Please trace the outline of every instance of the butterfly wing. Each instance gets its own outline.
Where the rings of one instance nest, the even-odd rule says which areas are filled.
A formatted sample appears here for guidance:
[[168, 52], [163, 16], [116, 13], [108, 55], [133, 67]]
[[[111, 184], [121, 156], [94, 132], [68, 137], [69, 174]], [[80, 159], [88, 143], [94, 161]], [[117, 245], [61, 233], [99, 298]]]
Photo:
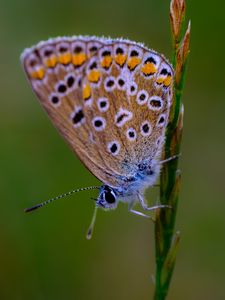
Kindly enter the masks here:
[[170, 66], [163, 57], [136, 44], [128, 41], [114, 41], [103, 39], [74, 37], [76, 38], [62, 38], [50, 40], [25, 51], [22, 56], [23, 64], [28, 78], [35, 93], [54, 124], [84, 164], [99, 180], [112, 186], [121, 185], [123, 178], [135, 172], [136, 164], [146, 158], [155, 157], [160, 151], [168, 116], [171, 97], [171, 84], [173, 72]]
[[95, 40], [75, 38], [76, 39], [63, 39], [59, 38], [40, 43], [30, 49], [26, 49], [22, 55], [22, 61], [25, 71], [34, 91], [38, 98], [41, 104], [48, 114], [53, 123], [81, 160], [94, 175], [98, 174], [100, 180], [110, 179], [112, 177], [100, 157], [96, 144], [92, 143], [91, 132], [88, 121], [86, 122], [85, 108], [89, 102], [83, 101], [82, 94], [82, 83], [84, 76], [84, 67], [89, 59], [97, 50], [103, 44]]
[[92, 134], [99, 148], [99, 153], [104, 163], [116, 178], [117, 186], [121, 186], [121, 182], [126, 181], [126, 178], [134, 176], [138, 171], [139, 165], [145, 161], [158, 160], [161, 155], [165, 134], [166, 127], [172, 99], [172, 88], [173, 70], [163, 57], [154, 52], [134, 43], [120, 40], [109, 43], [101, 47], [85, 66], [85, 77], [83, 83], [83, 90], [90, 86], [91, 94], [91, 104], [86, 111], [89, 128], [92, 128]]

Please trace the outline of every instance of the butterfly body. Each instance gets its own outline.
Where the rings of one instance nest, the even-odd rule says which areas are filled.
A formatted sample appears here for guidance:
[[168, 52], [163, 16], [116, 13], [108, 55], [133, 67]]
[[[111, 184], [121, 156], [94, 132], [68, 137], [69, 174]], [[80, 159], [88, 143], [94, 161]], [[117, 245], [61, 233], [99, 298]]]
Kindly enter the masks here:
[[28, 78], [36, 95], [56, 127], [85, 166], [103, 183], [96, 204], [105, 209], [115, 208], [119, 199], [130, 204], [141, 198], [146, 187], [154, 185], [160, 172], [160, 163], [165, 136], [165, 132], [172, 100], [173, 69], [163, 56], [139, 44], [126, 40], [121, 39], [115, 40], [91, 37], [73, 37], [71, 38], [59, 38], [40, 43], [32, 48], [25, 50], [22, 56], [22, 62]]

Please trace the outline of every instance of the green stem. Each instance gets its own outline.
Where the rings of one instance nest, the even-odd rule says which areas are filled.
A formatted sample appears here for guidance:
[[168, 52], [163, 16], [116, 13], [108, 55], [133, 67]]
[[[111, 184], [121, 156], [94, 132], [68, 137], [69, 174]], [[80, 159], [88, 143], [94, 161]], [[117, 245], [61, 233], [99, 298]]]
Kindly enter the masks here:
[[[175, 264], [177, 248], [179, 242], [180, 236], [179, 232], [174, 233], [178, 200], [180, 187], [181, 175], [178, 169], [179, 156], [177, 158], [165, 164], [162, 170], [160, 180], [160, 200], [162, 204], [170, 205], [172, 209], [162, 209], [157, 212], [155, 227], [155, 247], [156, 265], [155, 288], [154, 300], [164, 300], [167, 295]], [[181, 103], [181, 98], [183, 90], [185, 73], [187, 62], [186, 60], [183, 65], [179, 75], [180, 77], [179, 81], [175, 80], [174, 86], [173, 105], [171, 109], [170, 121], [167, 127], [165, 147], [165, 158], [167, 158], [180, 154], [180, 148], [182, 135], [183, 119], [183, 106]], [[179, 57], [178, 53], [181, 41], [174, 41], [173, 65], [175, 70], [178, 62]]]

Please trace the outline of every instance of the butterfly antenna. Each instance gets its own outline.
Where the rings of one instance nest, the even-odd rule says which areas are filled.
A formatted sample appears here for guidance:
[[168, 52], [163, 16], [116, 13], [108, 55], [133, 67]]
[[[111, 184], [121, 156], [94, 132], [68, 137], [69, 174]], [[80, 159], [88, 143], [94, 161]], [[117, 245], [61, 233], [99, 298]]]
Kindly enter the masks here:
[[99, 189], [99, 186], [91, 186], [89, 187], [81, 188], [73, 190], [68, 192], [55, 197], [47, 200], [43, 202], [33, 206], [29, 208], [27, 208], [23, 211], [27, 212], [30, 212], [42, 207], [54, 201], [71, 195], [78, 192], [89, 190], [95, 189]]
[[92, 237], [93, 232], [95, 223], [96, 222], [96, 218], [98, 206], [96, 204], [94, 211], [91, 223], [88, 229], [86, 236], [86, 237], [89, 241]]

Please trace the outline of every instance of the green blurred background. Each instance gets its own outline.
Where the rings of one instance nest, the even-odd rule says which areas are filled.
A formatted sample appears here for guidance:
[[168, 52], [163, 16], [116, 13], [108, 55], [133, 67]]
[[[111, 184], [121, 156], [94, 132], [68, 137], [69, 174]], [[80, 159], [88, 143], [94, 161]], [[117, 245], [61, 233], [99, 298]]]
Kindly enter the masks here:
[[[145, 42], [148, 46], [171, 57], [170, 29], [168, 15], [169, 1], [147, 0], [82, 1], [70, 0], [57, 1], [31, 0], [0, 0], [0, 93], [0, 134], [1, 138], [0, 151], [0, 299], [44, 299], [53, 300], [64, 299], [131, 299], [152, 299], [153, 287], [151, 276], [154, 272], [154, 247], [153, 224], [145, 219], [129, 214], [126, 206], [121, 204], [116, 211], [110, 212], [99, 211], [94, 238], [90, 241], [85, 240], [85, 234], [93, 212], [93, 204], [89, 199], [95, 192], [80, 193], [29, 215], [23, 214], [23, 208], [73, 188], [98, 184], [97, 180], [83, 167], [58, 134], [36, 100], [25, 78], [19, 59], [20, 54], [24, 48], [50, 37], [79, 34], [102, 35], [116, 37], [125, 37], [133, 40]], [[185, 110], [185, 126], [182, 153], [182, 190], [176, 227], [183, 232], [175, 271], [168, 299], [225, 299], [225, 173], [224, 168], [225, 132], [225, 75], [224, 71], [225, 35], [225, 2], [221, 0], [187, 1], [188, 15], [192, 21], [191, 53], [184, 96]]]

